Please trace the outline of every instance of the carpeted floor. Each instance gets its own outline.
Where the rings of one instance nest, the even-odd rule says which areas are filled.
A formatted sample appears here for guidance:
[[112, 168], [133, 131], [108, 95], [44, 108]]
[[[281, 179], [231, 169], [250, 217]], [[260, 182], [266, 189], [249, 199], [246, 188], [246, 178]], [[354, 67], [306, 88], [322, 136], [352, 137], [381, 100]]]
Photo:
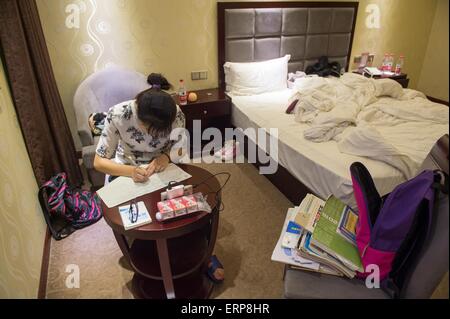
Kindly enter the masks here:
[[[253, 165], [247, 164], [198, 164], [213, 173], [224, 171], [232, 173], [230, 181], [224, 189], [222, 195], [225, 208], [220, 217], [218, 236], [215, 251], [224, 266], [226, 274], [225, 282], [215, 287], [212, 297], [217, 298], [281, 298], [283, 294], [283, 265], [270, 261], [271, 253], [280, 234], [286, 211], [291, 205], [290, 201], [279, 192], [265, 177], [261, 176]], [[47, 298], [133, 298], [130, 288], [133, 273], [124, 261], [111, 230], [103, 219], [94, 225], [76, 232], [66, 239], [58, 242], [52, 241], [47, 292]], [[66, 280], [73, 271], [72, 265], [78, 265], [80, 272], [80, 288], [66, 288]]]
[[[221, 214], [215, 251], [224, 265], [226, 273], [226, 281], [215, 287], [212, 298], [281, 298], [283, 294], [283, 265], [270, 261], [271, 253], [280, 234], [286, 211], [291, 205], [290, 201], [279, 192], [265, 177], [261, 176], [253, 165], [247, 164], [198, 164], [213, 173], [224, 171], [232, 173], [230, 181], [224, 189], [222, 195], [225, 209]], [[134, 298], [130, 290], [133, 273], [124, 260], [115, 240], [112, 231], [103, 219], [94, 225], [76, 232], [66, 239], [58, 242], [52, 240], [47, 291], [47, 298]], [[73, 265], [79, 266], [80, 275], [80, 288], [67, 288], [66, 283], [73, 271]], [[448, 298], [448, 273], [433, 294], [433, 298]]]

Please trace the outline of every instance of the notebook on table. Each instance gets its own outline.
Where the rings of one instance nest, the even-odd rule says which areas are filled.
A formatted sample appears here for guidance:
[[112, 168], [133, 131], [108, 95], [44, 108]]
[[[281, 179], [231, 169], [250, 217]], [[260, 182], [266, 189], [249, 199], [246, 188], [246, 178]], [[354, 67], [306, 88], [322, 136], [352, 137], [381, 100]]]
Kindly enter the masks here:
[[114, 207], [138, 197], [150, 193], [168, 186], [169, 182], [173, 181], [176, 182], [180, 182], [189, 178], [192, 176], [174, 164], [170, 164], [163, 172], [153, 174], [146, 183], [137, 183], [132, 180], [132, 178], [122, 176], [117, 178], [97, 191], [97, 193], [106, 205], [109, 208]]
[[141, 202], [125, 205], [119, 207], [119, 213], [125, 230], [127, 230], [145, 225], [151, 223], [152, 221], [151, 217], [143, 201], [139, 201]]

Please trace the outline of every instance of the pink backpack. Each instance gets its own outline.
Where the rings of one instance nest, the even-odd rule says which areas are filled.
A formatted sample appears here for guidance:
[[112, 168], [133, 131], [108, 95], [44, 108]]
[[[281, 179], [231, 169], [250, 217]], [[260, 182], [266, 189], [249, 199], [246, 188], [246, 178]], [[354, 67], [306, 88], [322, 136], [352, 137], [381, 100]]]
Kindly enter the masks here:
[[60, 173], [54, 176], [40, 187], [38, 195], [45, 219], [54, 239], [59, 240], [68, 236], [77, 229], [81, 229], [98, 221], [102, 216], [102, 211], [99, 198], [97, 194], [92, 192], [71, 187], [68, 185], [65, 173]]
[[[430, 170], [426, 170], [417, 176], [399, 185], [388, 195], [381, 197], [375, 187], [372, 177], [364, 165], [358, 162], [352, 164], [350, 169], [352, 178], [354, 192], [359, 212], [359, 219], [356, 231], [356, 240], [363, 267], [367, 270], [369, 265], [375, 265], [379, 266], [380, 279], [382, 287], [394, 296], [398, 294], [402, 286], [406, 271], [420, 251], [427, 238], [433, 216], [435, 197], [440, 189], [445, 191], [440, 182], [443, 176], [447, 182], [444, 173]], [[360, 273], [358, 277], [365, 278], [369, 273]]]

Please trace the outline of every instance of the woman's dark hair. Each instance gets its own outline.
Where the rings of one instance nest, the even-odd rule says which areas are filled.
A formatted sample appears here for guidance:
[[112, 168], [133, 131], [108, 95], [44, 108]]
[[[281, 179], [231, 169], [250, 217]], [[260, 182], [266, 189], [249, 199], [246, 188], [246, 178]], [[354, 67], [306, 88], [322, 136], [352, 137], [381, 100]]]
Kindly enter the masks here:
[[163, 90], [169, 90], [172, 86], [167, 80], [165, 77], [158, 73], [152, 73], [148, 76], [147, 80], [148, 84], [152, 85], [153, 88], [159, 88]]
[[137, 108], [137, 116], [144, 124], [148, 125], [148, 133], [154, 136], [166, 136], [171, 133], [172, 125], [176, 117], [177, 111], [177, 105], [168, 93], [159, 90], [159, 89], [152, 88], [139, 93], [136, 98]]

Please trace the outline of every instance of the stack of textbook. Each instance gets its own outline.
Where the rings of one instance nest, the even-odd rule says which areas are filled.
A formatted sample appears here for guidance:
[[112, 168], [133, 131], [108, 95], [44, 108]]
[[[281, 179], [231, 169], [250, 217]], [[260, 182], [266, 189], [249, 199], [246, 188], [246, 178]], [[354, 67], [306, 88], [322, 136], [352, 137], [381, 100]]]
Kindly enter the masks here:
[[281, 235], [272, 255], [272, 260], [288, 264], [296, 268], [352, 278], [355, 276], [356, 271], [362, 272], [362, 266], [355, 240], [355, 230], [358, 217], [356, 213], [334, 196], [331, 196], [325, 201], [309, 193], [298, 207], [289, 209]]

